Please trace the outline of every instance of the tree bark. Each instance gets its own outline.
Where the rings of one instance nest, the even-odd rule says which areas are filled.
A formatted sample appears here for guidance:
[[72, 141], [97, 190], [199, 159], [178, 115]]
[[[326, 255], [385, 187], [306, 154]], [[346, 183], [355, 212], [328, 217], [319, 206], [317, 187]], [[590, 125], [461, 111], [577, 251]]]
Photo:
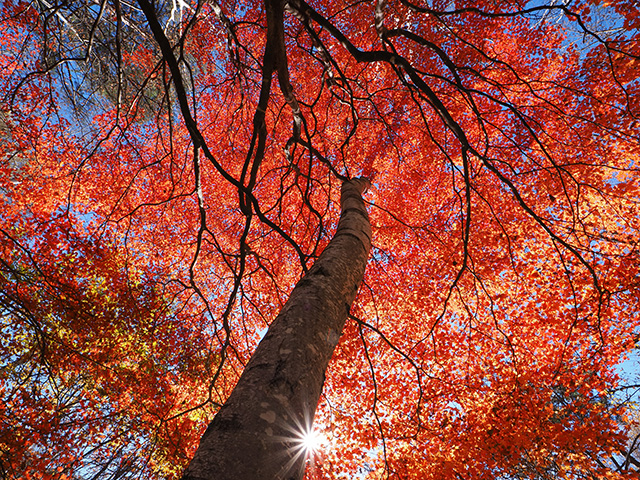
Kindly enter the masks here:
[[343, 183], [341, 193], [341, 215], [336, 234], [313, 266], [296, 285], [288, 300], [260, 343], [227, 401], [214, 418], [203, 436], [195, 455], [183, 476], [182, 480], [289, 480], [300, 479], [304, 476], [305, 456], [299, 441], [302, 431], [310, 428], [323, 386], [325, 371], [342, 331], [358, 289], [362, 281], [371, 244], [371, 230], [366, 209], [361, 194], [371, 185], [367, 179], [359, 178]]

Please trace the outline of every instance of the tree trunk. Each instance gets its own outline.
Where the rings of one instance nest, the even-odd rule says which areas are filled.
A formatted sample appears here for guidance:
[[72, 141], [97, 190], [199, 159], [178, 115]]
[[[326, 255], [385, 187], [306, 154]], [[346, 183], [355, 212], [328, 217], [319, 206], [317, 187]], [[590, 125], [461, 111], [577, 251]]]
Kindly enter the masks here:
[[310, 428], [323, 385], [325, 371], [340, 336], [353, 301], [363, 278], [371, 243], [371, 231], [366, 209], [361, 196], [370, 184], [366, 179], [359, 178], [343, 183], [341, 194], [341, 216], [336, 234], [314, 265], [295, 287], [285, 305], [258, 346], [226, 403], [217, 414], [202, 437], [199, 447], [182, 480], [255, 480], [300, 479], [304, 476], [305, 455], [299, 441], [303, 431]]

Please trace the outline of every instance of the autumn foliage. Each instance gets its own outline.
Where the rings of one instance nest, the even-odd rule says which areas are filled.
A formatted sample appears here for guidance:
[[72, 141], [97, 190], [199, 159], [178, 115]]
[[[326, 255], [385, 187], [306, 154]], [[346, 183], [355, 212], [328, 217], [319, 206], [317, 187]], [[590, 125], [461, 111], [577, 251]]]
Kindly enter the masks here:
[[633, 403], [623, 401], [619, 365], [634, 347], [640, 328], [639, 303], [640, 13], [635, 2], [420, 1], [247, 3], [230, 1], [147, 3], [1, 0], [0, 19], [0, 475], [10, 479], [179, 478], [206, 427], [229, 394], [251, 353], [304, 271], [311, 267], [335, 230], [341, 181], [364, 175], [373, 181], [367, 196], [374, 245], [364, 281], [328, 371], [315, 423], [326, 439], [322, 452], [309, 461], [308, 478], [480, 479], [637, 478], [628, 443]]

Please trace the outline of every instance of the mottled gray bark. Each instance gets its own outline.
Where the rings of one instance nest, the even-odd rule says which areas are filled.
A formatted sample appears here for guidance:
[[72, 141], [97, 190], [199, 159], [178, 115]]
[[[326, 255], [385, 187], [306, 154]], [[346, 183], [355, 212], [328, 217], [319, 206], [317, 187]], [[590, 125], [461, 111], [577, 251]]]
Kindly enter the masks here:
[[302, 428], [310, 426], [322, 389], [325, 371], [342, 331], [351, 306], [362, 280], [371, 244], [371, 231], [366, 209], [361, 196], [370, 183], [365, 179], [355, 179], [343, 184], [341, 198], [341, 216], [336, 234], [314, 265], [295, 287], [289, 299], [258, 346], [228, 400], [214, 418], [201, 440], [199, 447], [182, 480], [251, 480], [302, 479], [304, 471], [304, 455], [295, 439]]

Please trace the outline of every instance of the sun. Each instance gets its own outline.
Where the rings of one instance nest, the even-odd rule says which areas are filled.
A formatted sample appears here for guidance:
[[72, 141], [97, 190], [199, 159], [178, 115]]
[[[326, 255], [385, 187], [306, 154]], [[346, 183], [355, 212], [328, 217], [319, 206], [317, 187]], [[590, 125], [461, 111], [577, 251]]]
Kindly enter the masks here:
[[[282, 439], [287, 446], [289, 459], [283, 470], [287, 472], [294, 468], [300, 468], [305, 469], [310, 468], [312, 473], [315, 469], [320, 467], [324, 461], [325, 451], [331, 448], [331, 437], [322, 433], [322, 430], [317, 430], [313, 428], [313, 414], [309, 415], [305, 414], [303, 418], [298, 418], [292, 414], [292, 423], [284, 427], [291, 433]], [[316, 478], [313, 474], [310, 478]]]
[[304, 450], [308, 454], [312, 454], [322, 449], [326, 441], [324, 435], [312, 428], [305, 432], [301, 432], [299, 439], [300, 448]]

